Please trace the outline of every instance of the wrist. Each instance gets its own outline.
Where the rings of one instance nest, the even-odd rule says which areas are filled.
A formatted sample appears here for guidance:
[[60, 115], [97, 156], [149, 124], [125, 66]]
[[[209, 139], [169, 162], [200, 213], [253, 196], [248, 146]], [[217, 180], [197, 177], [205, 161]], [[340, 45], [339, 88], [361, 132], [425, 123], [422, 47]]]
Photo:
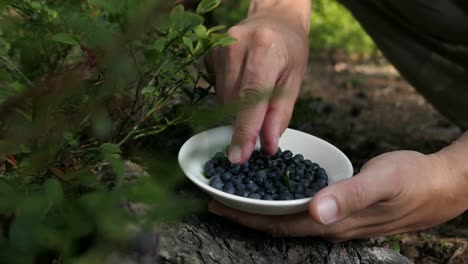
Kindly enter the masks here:
[[295, 20], [298, 25], [308, 34], [310, 28], [311, 6], [311, 0], [250, 0], [250, 5], [248, 15], [249, 16], [256, 14], [265, 12], [268, 14], [274, 14], [276, 13], [280, 15], [279, 18], [286, 18]]
[[464, 210], [468, 210], [468, 131], [458, 139], [448, 146], [434, 154], [439, 159], [442, 166], [446, 172], [447, 176], [444, 180], [448, 182], [452, 182], [454, 187], [454, 191], [453, 195], [457, 197], [460, 201], [460, 206], [462, 206]]

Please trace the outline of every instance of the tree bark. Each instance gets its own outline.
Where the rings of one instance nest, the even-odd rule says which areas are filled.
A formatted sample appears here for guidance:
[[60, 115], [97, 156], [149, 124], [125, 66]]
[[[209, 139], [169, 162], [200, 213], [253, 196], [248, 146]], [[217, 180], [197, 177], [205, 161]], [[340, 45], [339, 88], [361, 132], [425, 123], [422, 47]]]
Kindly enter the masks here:
[[372, 264], [376, 263], [391, 264], [401, 264], [412, 263], [405, 257], [389, 249], [372, 247], [368, 247], [364, 241], [356, 241], [333, 244], [314, 238], [275, 238], [230, 223], [219, 217], [208, 215], [194, 215], [187, 218], [182, 222], [171, 227], [160, 235], [158, 255], [160, 263], [183, 264], [191, 264], [206, 263], [210, 264], [229, 263], [251, 263], [256, 264], [289, 263], [294, 264], [298, 263], [337, 264]]

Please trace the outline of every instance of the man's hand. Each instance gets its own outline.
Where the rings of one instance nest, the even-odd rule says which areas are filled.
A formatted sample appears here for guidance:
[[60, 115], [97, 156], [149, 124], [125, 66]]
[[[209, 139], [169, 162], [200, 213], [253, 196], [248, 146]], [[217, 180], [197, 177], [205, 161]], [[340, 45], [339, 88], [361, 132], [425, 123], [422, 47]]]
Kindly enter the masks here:
[[435, 154], [427, 155], [409, 151], [400, 151], [384, 154], [370, 161], [364, 166], [359, 174], [349, 179], [335, 183], [325, 188], [315, 195], [309, 206], [309, 214], [300, 214], [288, 216], [265, 216], [249, 214], [230, 209], [218, 203], [213, 202], [210, 206], [210, 210], [214, 213], [251, 228], [277, 235], [286, 236], [320, 236], [336, 241], [373, 236], [389, 235], [424, 229], [447, 221], [464, 212], [468, 207], [468, 171], [467, 167], [468, 133], [463, 140]]
[[308, 52], [308, 33], [310, 21], [310, 0], [252, 0], [248, 18], [239, 24], [229, 29], [228, 34], [238, 41], [228, 47], [216, 49], [213, 56], [216, 79], [216, 90], [219, 100], [223, 103], [241, 98], [268, 94], [274, 91], [280, 93], [279, 97], [256, 103], [243, 109], [237, 114], [234, 129], [229, 156], [230, 161], [234, 163], [242, 163], [249, 158], [254, 148], [257, 138], [260, 134], [263, 151], [268, 154], [276, 153], [280, 135], [287, 128], [306, 68]]

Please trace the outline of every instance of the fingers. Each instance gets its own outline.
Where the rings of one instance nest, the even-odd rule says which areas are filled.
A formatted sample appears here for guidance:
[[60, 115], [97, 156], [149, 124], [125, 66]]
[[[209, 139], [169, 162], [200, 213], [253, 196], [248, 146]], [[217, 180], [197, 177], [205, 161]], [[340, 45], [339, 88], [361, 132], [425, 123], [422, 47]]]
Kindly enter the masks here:
[[[279, 59], [276, 51], [275, 44], [270, 41], [269, 31], [260, 31], [252, 36], [257, 39], [253, 42], [257, 44], [249, 49], [243, 73], [239, 91], [239, 97], [243, 99], [249, 100], [248, 105], [243, 106], [242, 110], [238, 113], [234, 125], [234, 131], [231, 143], [229, 158], [232, 163], [241, 163], [246, 161], [249, 157], [255, 146], [256, 141], [263, 124], [268, 107], [268, 103], [267, 96], [273, 91], [279, 75], [284, 64], [284, 60]], [[276, 130], [275, 135], [280, 133]]]
[[237, 97], [237, 95], [241, 81], [241, 74], [244, 70], [245, 58], [247, 54], [247, 48], [244, 42], [239, 41], [243, 36], [238, 27], [233, 27], [227, 32], [230, 36], [238, 40], [238, 41], [227, 47], [219, 48], [215, 51], [216, 68], [215, 66], [216, 80], [216, 90], [218, 99], [221, 103], [225, 103]]
[[260, 137], [261, 141], [262, 151], [268, 155], [272, 155], [276, 153], [278, 148], [278, 142], [281, 135], [285, 130], [287, 128], [293, 112], [295, 102], [299, 92], [302, 80], [302, 76], [299, 71], [292, 69], [287, 69], [282, 75], [277, 85], [274, 97], [270, 100], [267, 112], [263, 124]]
[[324, 228], [318, 224], [313, 222], [309, 215], [305, 213], [282, 216], [271, 216], [250, 214], [229, 208], [215, 201], [212, 201], [209, 206], [210, 212], [228, 219], [229, 220], [255, 230], [267, 233], [274, 236], [320, 236], [324, 235]]
[[309, 208], [311, 216], [320, 223], [325, 224], [332, 224], [352, 215], [366, 208], [375, 203], [389, 199], [398, 194], [398, 177], [393, 177], [394, 173], [389, 169], [382, 168], [381, 166], [367, 166], [357, 175], [347, 180], [341, 181], [327, 187], [318, 193], [312, 200]]

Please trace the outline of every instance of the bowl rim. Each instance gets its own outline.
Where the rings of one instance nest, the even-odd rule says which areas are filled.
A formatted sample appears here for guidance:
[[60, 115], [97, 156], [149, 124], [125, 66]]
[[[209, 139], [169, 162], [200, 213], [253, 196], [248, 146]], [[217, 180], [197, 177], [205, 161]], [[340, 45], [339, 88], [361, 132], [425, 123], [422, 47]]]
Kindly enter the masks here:
[[[202, 134], [213, 130], [232, 129], [232, 126], [220, 126], [205, 130], [194, 135], [184, 142], [178, 153], [178, 160], [179, 166], [185, 175], [194, 183], [201, 188], [211, 193], [233, 201], [257, 205], [274, 207], [295, 206], [302, 205], [311, 201], [313, 197], [309, 197], [305, 198], [288, 200], [262, 200], [239, 196], [234, 194], [227, 193], [223, 191], [214, 188], [208, 184], [200, 180], [189, 170], [185, 168], [182, 161], [183, 155], [187, 150], [189, 143]], [[314, 139], [323, 143], [336, 151], [336, 153], [344, 158], [346, 167], [350, 172], [350, 176], [345, 178], [352, 178], [354, 169], [352, 164], [348, 157], [338, 148], [325, 140], [311, 134], [291, 128], [287, 128], [285, 131], [289, 130], [298, 133], [313, 137]]]

